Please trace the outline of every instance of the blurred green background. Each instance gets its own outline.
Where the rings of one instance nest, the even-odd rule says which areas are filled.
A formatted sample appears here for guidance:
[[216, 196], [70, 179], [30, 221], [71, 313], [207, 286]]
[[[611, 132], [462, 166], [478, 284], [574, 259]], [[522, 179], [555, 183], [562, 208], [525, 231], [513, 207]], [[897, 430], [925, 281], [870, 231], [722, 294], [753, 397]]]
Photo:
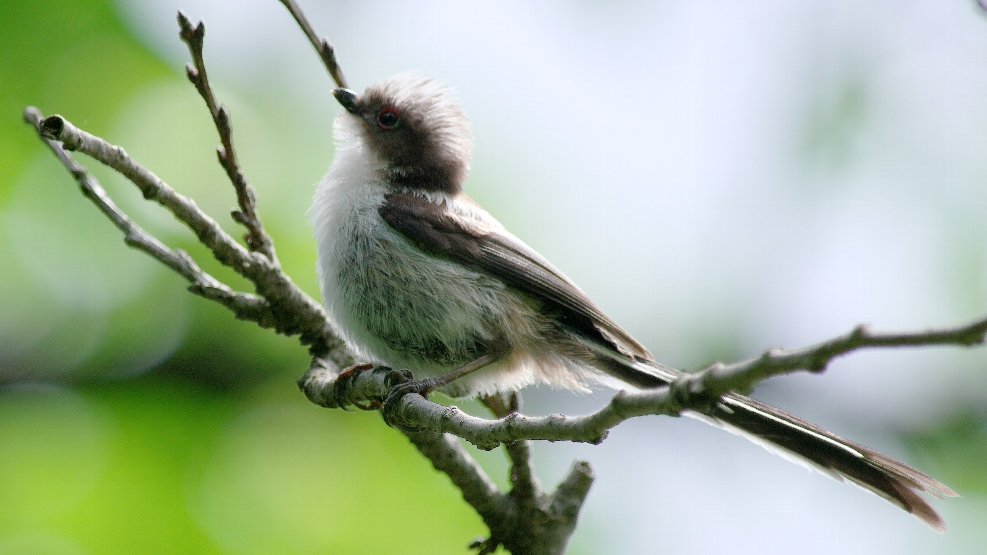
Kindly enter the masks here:
[[[236, 200], [215, 159], [215, 137], [202, 102], [184, 79], [182, 65], [163, 62], [122, 24], [120, 10], [109, 1], [4, 2], [0, 8], [0, 58], [0, 290], [0, 554], [219, 553], [350, 553], [366, 550], [411, 553], [457, 552], [484, 528], [455, 490], [374, 414], [340, 414], [315, 408], [298, 393], [293, 381], [310, 363], [299, 343], [233, 319], [224, 309], [188, 295], [180, 278], [122, 244], [120, 235], [78, 192], [67, 174], [19, 121], [24, 105], [37, 105], [47, 114], [59, 112], [89, 131], [109, 137], [207, 209], [238, 237], [241, 233], [226, 216]], [[261, 209], [287, 271], [315, 295], [313, 243], [303, 217], [313, 183], [331, 160], [331, 149], [317, 149], [294, 131], [306, 121], [281, 118], [291, 110], [240, 99], [218, 91], [233, 112], [240, 152], [250, 178], [264, 180], [283, 172], [297, 192], [276, 198], [266, 193]], [[170, 245], [189, 250], [208, 270], [239, 287], [246, 285], [197, 248], [190, 234], [93, 161], [80, 157], [131, 214]], [[159, 24], [178, 33], [172, 16]], [[394, 511], [405, 516], [380, 521]]]
[[[750, 355], [769, 345], [800, 346], [846, 331], [862, 320], [904, 329], [958, 323], [987, 313], [987, 104], [987, 22], [971, 3], [876, 3], [867, 11], [848, 1], [830, 8], [762, 2], [740, 9], [710, 3], [640, 2], [465, 8], [437, 2], [408, 6], [336, 1], [306, 7], [317, 29], [333, 38], [354, 89], [397, 71], [420, 68], [456, 85], [475, 124], [477, 150], [470, 193], [573, 277], [663, 360], [686, 368]], [[0, 392], [0, 554], [218, 553], [458, 553], [485, 528], [455, 490], [374, 414], [318, 410], [293, 385], [310, 361], [297, 342], [233, 319], [223, 308], [187, 294], [181, 279], [124, 245], [117, 231], [89, 204], [19, 116], [26, 105], [38, 106], [122, 147], [238, 235], [227, 214], [236, 202], [213, 152], [217, 142], [203, 103], [185, 77], [172, 2], [44, 1], [0, 3]], [[939, 503], [952, 529], [943, 537], [859, 491], [801, 472], [719, 432], [669, 418], [634, 422], [599, 447], [538, 445], [544, 480], [551, 485], [575, 456], [591, 459], [599, 474], [572, 552], [721, 552], [727, 546], [767, 553], [979, 553], [987, 538], [987, 392], [983, 351], [935, 350], [854, 356], [825, 376], [799, 377], [762, 387], [763, 397], [902, 457], [960, 491], [964, 498]], [[237, 148], [284, 266], [298, 284], [315, 297], [314, 245], [304, 216], [313, 187], [332, 159], [330, 83], [305, 41], [276, 1], [245, 3], [199, 2], [185, 8], [192, 20], [206, 20], [206, 62], [220, 98], [232, 111]], [[124, 209], [171, 246], [186, 249], [209, 271], [239, 288], [247, 285], [214, 262], [183, 229], [118, 177], [80, 156]], [[530, 412], [583, 411], [605, 400], [537, 390], [527, 397]], [[481, 462], [503, 485], [505, 464], [497, 453], [481, 455]]]

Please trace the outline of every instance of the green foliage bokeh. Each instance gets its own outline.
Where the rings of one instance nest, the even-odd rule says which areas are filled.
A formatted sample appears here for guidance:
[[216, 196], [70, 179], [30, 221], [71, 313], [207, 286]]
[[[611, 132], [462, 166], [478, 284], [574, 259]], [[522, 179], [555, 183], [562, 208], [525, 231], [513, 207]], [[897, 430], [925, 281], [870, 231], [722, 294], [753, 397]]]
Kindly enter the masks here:
[[[203, 104], [177, 67], [169, 67], [132, 36], [108, 1], [98, 0], [0, 3], [0, 229], [0, 385], [0, 432], [0, 554], [239, 553], [455, 552], [484, 529], [453, 487], [423, 461], [401, 435], [379, 424], [376, 414], [339, 416], [312, 406], [298, 393], [293, 381], [308, 365], [307, 353], [297, 342], [233, 319], [224, 309], [188, 295], [180, 278], [123, 244], [119, 233], [78, 194], [71, 179], [21, 121], [20, 113], [27, 104], [62, 114], [89, 131], [122, 145], [144, 164], [204, 206], [234, 234], [242, 233], [227, 218], [234, 196], [214, 157], [216, 139]], [[283, 127], [234, 96], [227, 95], [248, 172], [276, 214], [278, 199], [291, 198], [298, 213], [266, 218], [284, 265], [314, 295], [314, 251], [303, 212], [313, 183], [332, 157], [328, 149], [293, 173], [276, 166], [278, 155], [251, 157], [256, 149], [282, 148], [286, 167], [309, 151]], [[143, 201], [127, 184], [86, 157], [80, 157], [128, 212], [172, 246], [188, 249], [209, 271], [240, 287], [245, 284], [213, 261], [171, 217]], [[272, 174], [301, 189], [290, 195], [272, 195]], [[276, 144], [257, 146], [250, 137]]]
[[[124, 247], [119, 233], [77, 192], [70, 177], [20, 120], [24, 106], [62, 114], [81, 127], [124, 147], [131, 155], [202, 206], [233, 235], [243, 233], [228, 218], [234, 194], [215, 158], [216, 137], [203, 104], [177, 64], [163, 61], [131, 32], [110, 0], [0, 1], [0, 332], [0, 554], [218, 553], [463, 553], [466, 540], [484, 532], [483, 525], [444, 476], [434, 472], [401, 435], [381, 425], [378, 415], [319, 410], [298, 394], [293, 381], [310, 363], [297, 341], [234, 319], [225, 309], [188, 294], [183, 280], [142, 254]], [[315, 297], [314, 247], [304, 215], [314, 183], [332, 159], [328, 114], [292, 114], [290, 103], [265, 98], [265, 91], [235, 90], [213, 83], [233, 115], [238, 151], [260, 199], [260, 210], [286, 271]], [[987, 494], [985, 411], [976, 407], [959, 407], [927, 430], [908, 430], [901, 435], [929, 472], [962, 491], [973, 509], [956, 520], [972, 520]], [[217, 264], [169, 214], [142, 200], [130, 185], [94, 161], [79, 157], [126, 211], [171, 246], [188, 250], [205, 269], [234, 286], [249, 289], [243, 281]], [[853, 157], [852, 138], [863, 116], [862, 85], [851, 79], [846, 92], [809, 121], [804, 147], [828, 166], [840, 167]], [[982, 229], [970, 231], [969, 264], [951, 292], [965, 308], [983, 302]], [[729, 332], [702, 343], [706, 359], [745, 357], [742, 335], [727, 318]], [[491, 187], [482, 199], [487, 205], [510, 202]], [[955, 540], [973, 546], [979, 537]]]

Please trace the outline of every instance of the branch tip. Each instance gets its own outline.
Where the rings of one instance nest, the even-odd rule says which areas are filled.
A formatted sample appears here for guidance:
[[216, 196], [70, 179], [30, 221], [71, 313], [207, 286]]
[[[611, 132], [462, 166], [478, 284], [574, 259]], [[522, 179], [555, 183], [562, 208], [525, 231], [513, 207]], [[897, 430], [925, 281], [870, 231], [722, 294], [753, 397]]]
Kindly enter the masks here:
[[232, 132], [232, 128], [231, 124], [230, 115], [228, 111], [225, 106], [220, 105], [217, 112], [217, 121], [219, 126], [221, 126], [224, 132]]
[[217, 149], [218, 160], [231, 182], [235, 190], [239, 207], [246, 217], [236, 221], [247, 228], [245, 243], [249, 251], [259, 253], [269, 260], [276, 268], [280, 267], [271, 238], [264, 229], [261, 220], [257, 214], [256, 195], [241, 169], [236, 153], [233, 142], [231, 117], [229, 111], [217, 101], [209, 82], [203, 57], [204, 33], [204, 25], [200, 20], [194, 28], [185, 14], [179, 10], [177, 18], [180, 28], [179, 36], [188, 48], [193, 62], [186, 65], [186, 74], [204, 101], [216, 127], [221, 144]]
[[193, 26], [190, 20], [182, 10], [177, 10], [177, 18], [180, 28], [180, 38], [185, 42], [195, 41], [201, 44], [204, 37], [204, 23], [200, 20]]
[[326, 37], [320, 39], [304, 13], [294, 0], [279, 0], [289, 11], [310, 42], [322, 61], [325, 68], [335, 83], [337, 87], [349, 88], [337, 61], [335, 57], [334, 48]]
[[862, 323], [855, 327], [851, 333], [850, 337], [851, 341], [858, 341], [870, 337], [872, 333], [872, 326]]
[[42, 116], [40, 111], [37, 107], [33, 106], [28, 106], [23, 109], [22, 115], [24, 122], [31, 125], [37, 129], [40, 120]]
[[[201, 20], [195, 26], [180, 9], [177, 14], [181, 38], [188, 46], [195, 64], [185, 64], [186, 75], [206, 102], [222, 141], [216, 152], [236, 190], [240, 208], [231, 211], [231, 218], [248, 229], [244, 239], [248, 248], [244, 250], [190, 200], [177, 193], [127, 156], [124, 150], [80, 130], [57, 114], [44, 118], [38, 109], [29, 105], [23, 112], [24, 120], [32, 125], [76, 180], [85, 195], [124, 233], [124, 243], [151, 255], [190, 281], [187, 290], [228, 307], [235, 316], [287, 334], [299, 334], [312, 351], [328, 352], [332, 343], [334, 363], [349, 356], [329, 329], [323, 309], [298, 289], [280, 269], [270, 240], [257, 216], [255, 195], [240, 168], [233, 148], [230, 112], [215, 101], [202, 58], [205, 28]], [[609, 430], [624, 420], [645, 414], [674, 414], [697, 406], [703, 392], [746, 391], [762, 379], [802, 369], [821, 373], [833, 358], [861, 348], [952, 344], [971, 346], [987, 340], [987, 319], [961, 328], [902, 334], [876, 333], [863, 323], [846, 335], [807, 348], [790, 351], [772, 348], [749, 360], [729, 365], [717, 362], [698, 373], [683, 377], [664, 389], [632, 394], [620, 390], [606, 408], [586, 417], [553, 416], [533, 419], [517, 413], [517, 403], [498, 421], [486, 421], [415, 396], [406, 396], [399, 412], [420, 431], [405, 432], [438, 469], [449, 475], [486, 522], [503, 497], [462, 450], [457, 440], [440, 432], [452, 433], [484, 449], [507, 444], [518, 472], [527, 472], [530, 457], [526, 441], [532, 439], [582, 441], [598, 444], [608, 436]], [[222, 263], [233, 268], [255, 284], [259, 295], [236, 292], [203, 271], [185, 251], [166, 247], [116, 207], [99, 184], [68, 152], [78, 149], [126, 176], [140, 188], [145, 198], [156, 200], [192, 229]], [[552, 497], [553, 513], [574, 520], [594, 478], [590, 465], [577, 460]], [[328, 394], [337, 375], [321, 360], [296, 381], [298, 386], [313, 403], [328, 407], [337, 406]], [[281, 0], [308, 36], [334, 81], [341, 87], [347, 86], [328, 38], [319, 39], [294, 0]], [[358, 379], [346, 396], [377, 398], [407, 378], [402, 372], [383, 368]], [[492, 537], [472, 541], [469, 548], [491, 554], [501, 543]], [[539, 488], [532, 475], [525, 475], [523, 480], [534, 498]], [[281, 319], [284, 314], [293, 319], [290, 325]], [[987, 0], [976, 0], [986, 10]]]
[[56, 114], [41, 119], [38, 126], [39, 131], [44, 138], [52, 140], [59, 140], [61, 134], [65, 127], [66, 122], [61, 116]]

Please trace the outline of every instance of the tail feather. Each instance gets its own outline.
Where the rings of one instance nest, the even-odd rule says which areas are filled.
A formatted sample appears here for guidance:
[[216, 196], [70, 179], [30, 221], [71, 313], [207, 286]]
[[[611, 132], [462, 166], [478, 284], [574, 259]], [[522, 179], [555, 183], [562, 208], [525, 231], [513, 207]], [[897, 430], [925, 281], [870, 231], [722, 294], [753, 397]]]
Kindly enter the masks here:
[[[793, 415], [764, 403], [736, 393], [730, 393], [721, 397], [720, 401], [706, 413], [687, 414], [737, 433], [788, 459], [808, 465], [840, 481], [848, 481], [882, 497], [911, 513], [938, 532], [945, 532], [946, 524], [938, 513], [920, 493], [924, 492], [937, 498], [957, 496], [953, 490], [927, 475], [903, 463], [874, 450], [840, 437]], [[606, 351], [600, 366], [613, 376], [631, 385], [645, 389], [667, 385], [683, 374], [679, 371], [651, 362], [621, 360], [612, 353]]]
[[714, 410], [707, 416], [754, 439], [802, 459], [826, 474], [852, 483], [879, 495], [914, 515], [938, 532], [946, 530], [945, 523], [937, 512], [918, 492], [925, 492], [938, 498], [957, 495], [953, 490], [922, 472], [879, 452], [835, 435], [819, 427], [779, 409], [739, 394], [727, 394]]

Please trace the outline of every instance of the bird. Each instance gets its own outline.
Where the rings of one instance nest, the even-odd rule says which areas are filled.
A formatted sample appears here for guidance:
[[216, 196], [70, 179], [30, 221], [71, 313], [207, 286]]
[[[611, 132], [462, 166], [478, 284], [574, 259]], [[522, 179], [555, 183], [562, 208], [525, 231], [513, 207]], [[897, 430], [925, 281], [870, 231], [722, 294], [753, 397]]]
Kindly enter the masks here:
[[[317, 275], [326, 311], [332, 325], [353, 351], [370, 363], [409, 371], [414, 379], [409, 390], [424, 394], [437, 390], [457, 398], [513, 392], [537, 383], [584, 392], [595, 386], [645, 390], [668, 386], [687, 374], [658, 363], [648, 349], [606, 315], [581, 289], [537, 252], [516, 237], [464, 192], [472, 151], [472, 128], [452, 88], [418, 73], [403, 73], [372, 84], [362, 94], [342, 87], [331, 91], [342, 108], [332, 126], [337, 151], [328, 171], [317, 186], [309, 216], [317, 246]], [[732, 392], [685, 414], [738, 433], [779, 454], [876, 493], [942, 533], [947, 525], [921, 493], [940, 498], [957, 495], [952, 489], [908, 465], [757, 400]]]

